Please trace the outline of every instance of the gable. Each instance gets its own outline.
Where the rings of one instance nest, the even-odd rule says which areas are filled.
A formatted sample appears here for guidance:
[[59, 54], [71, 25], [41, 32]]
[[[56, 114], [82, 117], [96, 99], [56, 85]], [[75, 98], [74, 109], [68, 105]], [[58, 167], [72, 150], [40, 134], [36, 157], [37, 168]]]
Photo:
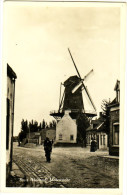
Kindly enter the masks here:
[[63, 123], [70, 123], [74, 125], [76, 125], [76, 121], [71, 118], [69, 114], [65, 114], [62, 118], [57, 124], [57, 126], [61, 125]]

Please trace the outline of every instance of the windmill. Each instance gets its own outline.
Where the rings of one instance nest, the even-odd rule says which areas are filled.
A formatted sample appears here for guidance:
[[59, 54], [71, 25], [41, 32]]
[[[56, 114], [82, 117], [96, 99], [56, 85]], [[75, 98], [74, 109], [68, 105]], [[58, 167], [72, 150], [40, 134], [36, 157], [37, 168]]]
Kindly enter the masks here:
[[[96, 108], [88, 90], [87, 86], [84, 84], [84, 80], [93, 72], [93, 69], [82, 79], [80, 74], [75, 63], [69, 48], [68, 49], [69, 53], [75, 68], [77, 73], [77, 75], [72, 76], [67, 79], [63, 84], [61, 82], [60, 87], [60, 92], [59, 105], [59, 109], [56, 111], [51, 111], [50, 114], [52, 116], [57, 120], [63, 117], [64, 113], [66, 110], [70, 110], [71, 111], [70, 114], [71, 118], [76, 119], [78, 113], [83, 113], [87, 115], [87, 116], [91, 118], [97, 115], [96, 112]], [[84, 90], [86, 94], [91, 105], [92, 105], [93, 111], [89, 111], [85, 110], [85, 107], [83, 101], [83, 93], [82, 95], [83, 90]], [[64, 91], [62, 97], [61, 96], [61, 89], [63, 85], [64, 87]]]

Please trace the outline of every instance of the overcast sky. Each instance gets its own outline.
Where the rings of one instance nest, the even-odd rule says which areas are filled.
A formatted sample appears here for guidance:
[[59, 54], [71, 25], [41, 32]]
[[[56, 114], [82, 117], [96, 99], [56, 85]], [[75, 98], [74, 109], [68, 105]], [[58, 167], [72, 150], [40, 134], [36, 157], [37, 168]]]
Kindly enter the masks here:
[[[37, 3], [36, 4], [30, 3], [25, 4], [6, 3], [5, 6], [6, 15], [5, 20], [5, 27], [6, 33], [5, 37], [6, 41], [6, 61], [13, 69], [17, 73], [16, 88], [15, 111], [15, 118], [14, 135], [17, 135], [21, 128], [21, 120], [23, 119], [32, 120], [33, 119], [41, 122], [43, 118], [48, 122], [54, 118], [48, 115], [51, 110], [57, 110], [59, 103], [59, 94], [60, 82], [64, 82], [69, 77], [77, 74], [68, 52], [67, 48], [69, 47], [81, 75], [83, 77], [92, 69], [94, 69], [94, 73], [89, 76], [85, 83], [88, 88], [98, 112], [101, 111], [101, 103], [103, 99], [109, 99], [109, 97], [112, 101], [115, 96], [114, 87], [117, 79], [119, 79], [120, 65], [120, 7], [77, 7], [43, 6], [43, 4]], [[90, 106], [85, 103], [84, 107], [86, 108]]]

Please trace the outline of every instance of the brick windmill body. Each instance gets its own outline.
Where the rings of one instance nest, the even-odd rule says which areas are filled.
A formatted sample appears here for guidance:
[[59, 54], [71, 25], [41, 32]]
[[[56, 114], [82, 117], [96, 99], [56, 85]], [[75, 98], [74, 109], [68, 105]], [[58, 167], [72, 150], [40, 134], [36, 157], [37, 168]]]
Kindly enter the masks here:
[[[83, 82], [85, 79], [93, 70], [92, 70], [82, 79], [80, 75], [76, 65], [71, 54], [70, 50], [68, 49], [70, 55], [77, 72], [78, 76], [76, 75], [70, 77], [62, 84], [61, 82], [60, 89], [60, 94], [59, 109], [56, 111], [51, 111], [50, 114], [52, 116], [57, 120], [56, 131], [56, 139], [55, 141], [57, 144], [62, 143], [66, 145], [67, 143], [72, 144], [77, 143], [77, 126], [76, 122], [77, 116], [81, 113], [92, 119], [92, 117], [96, 116], [96, 109], [91, 97], [86, 86], [85, 86]], [[82, 91], [85, 90], [87, 96], [94, 110], [95, 111], [89, 111], [85, 110], [84, 104], [83, 101], [83, 96]], [[61, 87], [64, 86], [64, 91], [62, 97], [61, 96]]]

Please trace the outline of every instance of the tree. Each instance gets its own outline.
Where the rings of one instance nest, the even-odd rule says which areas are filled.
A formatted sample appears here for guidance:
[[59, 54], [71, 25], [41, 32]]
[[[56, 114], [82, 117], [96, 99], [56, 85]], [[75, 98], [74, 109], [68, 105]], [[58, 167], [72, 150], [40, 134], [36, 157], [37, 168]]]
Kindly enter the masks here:
[[56, 121], [54, 120], [52, 120], [52, 126], [55, 127], [56, 127]]
[[38, 123], [37, 121], [34, 121], [34, 125], [33, 126], [34, 132], [37, 132], [39, 130]]
[[76, 123], [77, 121], [77, 141], [78, 143], [82, 143], [84, 148], [84, 145], [86, 148], [86, 129], [90, 126], [90, 122], [88, 118], [85, 114], [81, 113], [80, 113], [77, 118]]
[[29, 132], [28, 121], [26, 119], [26, 121], [23, 119], [22, 118], [21, 125], [21, 130], [27, 134]]
[[49, 127], [52, 128], [53, 126], [52, 122], [49, 122]]
[[45, 124], [45, 128], [49, 128], [48, 123], [47, 125], [47, 121]]
[[101, 107], [103, 116], [105, 117], [109, 116], [109, 108], [108, 107], [110, 103], [110, 99], [109, 101], [105, 99], [103, 99], [102, 102]]
[[45, 120], [43, 118], [42, 125], [42, 129], [45, 129], [46, 125]]
[[19, 145], [20, 147], [20, 142], [22, 142], [25, 137], [26, 139], [26, 133], [23, 131], [21, 131], [18, 136], [19, 141]]
[[40, 131], [42, 127], [41, 126], [41, 122], [40, 125], [38, 127], [39, 131]]
[[109, 128], [110, 122], [110, 112], [109, 107], [108, 107], [110, 103], [110, 98], [109, 101], [105, 99], [103, 100], [102, 101], [101, 107], [103, 116], [105, 120], [104, 125], [104, 129], [108, 136], [108, 144], [109, 142], [109, 132], [110, 126]]

